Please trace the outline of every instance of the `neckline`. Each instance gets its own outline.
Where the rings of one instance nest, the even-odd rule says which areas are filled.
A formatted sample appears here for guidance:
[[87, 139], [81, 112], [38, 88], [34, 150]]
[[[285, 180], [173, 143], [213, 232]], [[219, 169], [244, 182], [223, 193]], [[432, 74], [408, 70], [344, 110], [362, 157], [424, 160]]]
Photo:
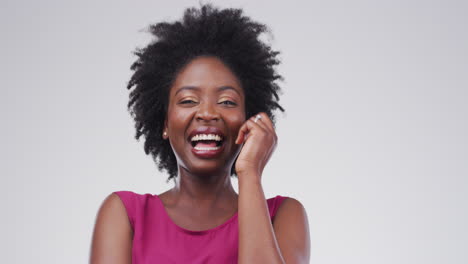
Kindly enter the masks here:
[[190, 230], [182, 227], [178, 225], [172, 220], [167, 211], [162, 201], [159, 197], [158, 195], [153, 195], [159, 203], [163, 210], [163, 214], [167, 221], [178, 230], [188, 234], [195, 235], [202, 235], [214, 232], [220, 229], [221, 229], [237, 219], [238, 217], [238, 211], [236, 211], [234, 215], [229, 218], [228, 220], [221, 224], [215, 227], [209, 229], [196, 231], [194, 230]]

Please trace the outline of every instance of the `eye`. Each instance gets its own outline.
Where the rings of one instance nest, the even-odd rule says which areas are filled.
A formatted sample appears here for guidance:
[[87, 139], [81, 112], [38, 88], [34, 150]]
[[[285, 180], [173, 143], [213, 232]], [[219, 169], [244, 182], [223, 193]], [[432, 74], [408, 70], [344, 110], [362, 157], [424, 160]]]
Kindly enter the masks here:
[[218, 103], [219, 104], [230, 106], [236, 106], [238, 105], [234, 102], [229, 100], [225, 100]]
[[186, 99], [178, 103], [181, 104], [193, 104], [197, 103], [193, 100], [189, 99]]

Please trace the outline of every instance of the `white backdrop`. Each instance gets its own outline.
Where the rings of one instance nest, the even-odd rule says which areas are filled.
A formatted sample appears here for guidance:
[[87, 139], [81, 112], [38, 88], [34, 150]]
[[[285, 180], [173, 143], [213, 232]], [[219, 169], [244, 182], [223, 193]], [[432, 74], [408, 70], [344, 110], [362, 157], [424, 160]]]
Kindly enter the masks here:
[[[312, 247], [311, 263], [331, 264], [352, 263], [366, 264], [383, 263], [468, 263], [468, 123], [468, 5], [466, 1], [432, 0], [362, 1], [240, 1], [215, 1], [220, 7], [241, 7], [254, 19], [269, 25], [274, 35], [270, 40], [274, 48], [282, 52], [279, 70], [285, 79], [281, 101], [287, 112], [278, 116], [279, 147], [263, 175], [264, 188], [268, 198], [278, 194], [294, 197], [303, 203], [309, 215]], [[179, 19], [185, 7], [198, 6], [198, 1], [32, 1], [2, 0], [0, 9], [1, 121], [1, 256], [3, 263], [84, 263], [88, 261], [92, 231], [97, 211], [104, 198], [113, 191], [122, 190], [158, 194], [171, 187], [149, 157], [144, 154], [142, 143], [135, 140], [132, 120], [126, 110], [128, 95], [126, 84], [131, 73], [128, 66], [136, 59], [131, 53], [135, 48], [146, 45], [151, 36], [143, 31], [150, 23]]]

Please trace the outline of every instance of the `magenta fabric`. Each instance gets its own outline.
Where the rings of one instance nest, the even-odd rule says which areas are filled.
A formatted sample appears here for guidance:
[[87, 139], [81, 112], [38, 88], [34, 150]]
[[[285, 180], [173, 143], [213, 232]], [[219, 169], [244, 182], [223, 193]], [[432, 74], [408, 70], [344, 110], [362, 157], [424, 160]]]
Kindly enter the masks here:
[[[178, 226], [172, 221], [166, 211], [162, 202], [157, 195], [147, 194], [139, 194], [129, 191], [117, 191], [116, 193], [122, 201], [125, 207], [134, 233], [132, 253], [132, 264], [150, 264], [159, 263], [163, 264], [176, 263], [191, 263], [195, 264], [208, 263], [237, 263], [238, 257], [238, 215], [237, 213], [224, 223], [212, 229], [201, 231], [191, 231]], [[271, 219], [275, 216], [279, 206], [287, 197], [277, 195], [276, 197], [267, 199], [268, 206]]]

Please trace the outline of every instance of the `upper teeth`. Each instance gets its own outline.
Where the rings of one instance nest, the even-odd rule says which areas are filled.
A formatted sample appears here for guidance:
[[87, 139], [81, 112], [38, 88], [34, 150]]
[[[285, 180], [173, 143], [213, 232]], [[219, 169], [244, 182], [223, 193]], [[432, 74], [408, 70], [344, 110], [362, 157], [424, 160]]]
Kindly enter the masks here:
[[191, 141], [209, 140], [221, 141], [221, 137], [217, 135], [211, 134], [198, 134], [191, 138]]

